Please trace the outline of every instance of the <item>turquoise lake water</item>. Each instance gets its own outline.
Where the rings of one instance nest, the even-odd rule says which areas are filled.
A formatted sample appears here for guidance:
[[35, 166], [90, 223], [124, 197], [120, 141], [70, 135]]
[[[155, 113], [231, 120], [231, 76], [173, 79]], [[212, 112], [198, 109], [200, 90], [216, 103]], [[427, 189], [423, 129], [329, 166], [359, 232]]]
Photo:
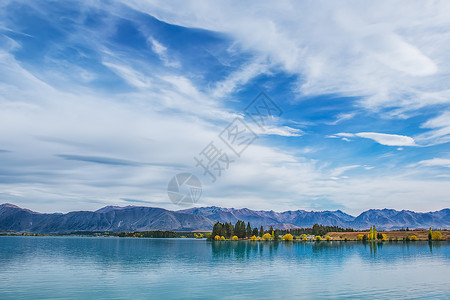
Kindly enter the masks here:
[[365, 298], [376, 299], [385, 298], [450, 299], [450, 243], [446, 242], [393, 242], [364, 244], [355, 242], [278, 242], [208, 242], [204, 240], [181, 239], [94, 238], [80, 237], [0, 237], [0, 299], [220, 299], [276, 299]]

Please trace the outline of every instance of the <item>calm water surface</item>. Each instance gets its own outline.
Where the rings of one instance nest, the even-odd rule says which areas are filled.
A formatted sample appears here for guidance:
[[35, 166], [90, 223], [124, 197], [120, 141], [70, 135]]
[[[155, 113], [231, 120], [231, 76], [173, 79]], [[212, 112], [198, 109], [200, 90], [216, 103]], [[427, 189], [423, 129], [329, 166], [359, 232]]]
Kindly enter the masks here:
[[450, 242], [408, 242], [375, 243], [337, 242], [304, 243], [236, 242], [207, 242], [203, 240], [179, 239], [88, 238], [84, 237], [0, 237], [0, 299], [181, 299], [192, 298], [214, 299], [218, 298], [235, 299], [249, 298], [260, 299], [273, 298], [277, 299], [364, 298], [378, 299], [385, 298], [450, 299]]

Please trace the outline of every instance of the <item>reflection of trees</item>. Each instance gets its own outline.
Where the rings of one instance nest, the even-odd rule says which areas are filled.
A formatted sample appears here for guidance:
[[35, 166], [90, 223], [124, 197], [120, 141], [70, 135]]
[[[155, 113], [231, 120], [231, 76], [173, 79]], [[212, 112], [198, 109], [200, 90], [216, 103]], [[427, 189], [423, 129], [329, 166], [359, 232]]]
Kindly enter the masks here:
[[214, 258], [228, 258], [245, 259], [249, 259], [256, 256], [260, 256], [268, 254], [270, 256], [274, 255], [277, 251], [279, 246], [279, 242], [266, 242], [246, 241], [226, 242], [220, 241], [216, 241], [211, 243], [211, 247]]
[[364, 243], [367, 247], [367, 244], [370, 250], [370, 253], [371, 257], [376, 258], [377, 254], [377, 251], [382, 249], [383, 248], [383, 244], [385, 244], [385, 242], [379, 241], [371, 241]]

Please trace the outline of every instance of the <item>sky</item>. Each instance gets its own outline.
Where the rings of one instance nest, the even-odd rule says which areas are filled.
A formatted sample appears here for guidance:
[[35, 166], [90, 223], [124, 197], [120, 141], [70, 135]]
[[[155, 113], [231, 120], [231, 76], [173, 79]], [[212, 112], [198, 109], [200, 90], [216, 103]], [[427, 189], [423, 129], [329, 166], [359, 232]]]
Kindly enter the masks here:
[[[95, 210], [107, 205], [139, 205], [181, 209], [169, 199], [167, 191], [170, 179], [181, 173], [191, 173], [201, 181], [202, 193], [194, 206], [213, 206], [282, 211], [287, 210], [339, 210], [356, 215], [367, 209], [391, 208], [400, 210], [433, 211], [450, 207], [450, 5], [447, 1], [256, 1], [244, 3], [240, 1], [1, 1], [0, 6], [0, 203], [10, 203], [41, 212], [66, 212], [76, 210]], [[255, 139], [241, 144], [245, 149], [234, 152], [226, 140], [236, 121]], [[262, 127], [247, 112], [261, 97], [279, 109], [266, 117]], [[215, 148], [222, 169], [204, 168], [197, 163]]]

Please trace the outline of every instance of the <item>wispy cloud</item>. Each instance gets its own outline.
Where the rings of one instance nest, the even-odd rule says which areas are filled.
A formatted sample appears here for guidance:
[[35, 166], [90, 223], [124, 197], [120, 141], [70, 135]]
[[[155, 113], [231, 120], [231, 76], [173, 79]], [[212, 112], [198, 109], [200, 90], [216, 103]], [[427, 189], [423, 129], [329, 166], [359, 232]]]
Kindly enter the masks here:
[[449, 142], [450, 142], [450, 110], [447, 110], [438, 116], [429, 120], [422, 125], [423, 129], [424, 128], [430, 129], [430, 131], [424, 133], [417, 136], [416, 139], [422, 143], [429, 145], [443, 144]]
[[416, 165], [431, 166], [435, 166], [446, 167], [450, 168], [450, 159], [438, 158], [434, 158], [432, 159], [419, 161]]
[[336, 178], [336, 177], [341, 175], [347, 171], [353, 169], [361, 167], [360, 165], [351, 165], [349, 166], [345, 166], [336, 168], [332, 170], [330, 174], [333, 177], [331, 178]]
[[290, 127], [288, 126], [277, 126], [269, 125], [271, 126], [266, 126], [264, 130], [259, 129], [255, 131], [259, 134], [284, 136], [287, 137], [298, 137], [302, 135], [303, 131], [299, 129]]
[[342, 122], [343, 121], [351, 119], [357, 114], [355, 113], [342, 113], [337, 116], [336, 120], [326, 123], [329, 125], [335, 125]]
[[402, 135], [390, 134], [371, 132], [362, 132], [358, 133], [339, 133], [330, 137], [336, 137], [334, 136], [342, 137], [348, 140], [348, 138], [357, 137], [371, 139], [380, 144], [388, 146], [417, 146], [413, 138], [406, 136]]
[[266, 59], [258, 58], [253, 61], [245, 65], [238, 70], [234, 72], [227, 76], [224, 80], [220, 81], [215, 84], [215, 88], [211, 92], [212, 96], [221, 98], [227, 96], [231, 93], [236, 91], [239, 87], [244, 85], [252, 79], [257, 76], [259, 76], [267, 72], [269, 68], [269, 63], [266, 62]]
[[150, 88], [151, 86], [151, 81], [149, 77], [137, 71], [130, 67], [126, 66], [122, 64], [118, 64], [110, 62], [104, 61], [103, 64], [108, 67], [116, 73], [127, 82], [133, 86], [137, 87], [138, 88]]
[[148, 39], [151, 44], [152, 50], [156, 53], [164, 64], [165, 65], [170, 67], [174, 67], [178, 68], [181, 67], [180, 63], [177, 61], [169, 59], [167, 51], [167, 48], [154, 38], [152, 37]]
[[97, 156], [86, 156], [78, 155], [62, 154], [58, 154], [55, 156], [68, 160], [72, 160], [92, 163], [109, 165], [130, 166], [140, 166], [144, 164], [142, 163], [126, 160], [114, 158], [105, 157]]

